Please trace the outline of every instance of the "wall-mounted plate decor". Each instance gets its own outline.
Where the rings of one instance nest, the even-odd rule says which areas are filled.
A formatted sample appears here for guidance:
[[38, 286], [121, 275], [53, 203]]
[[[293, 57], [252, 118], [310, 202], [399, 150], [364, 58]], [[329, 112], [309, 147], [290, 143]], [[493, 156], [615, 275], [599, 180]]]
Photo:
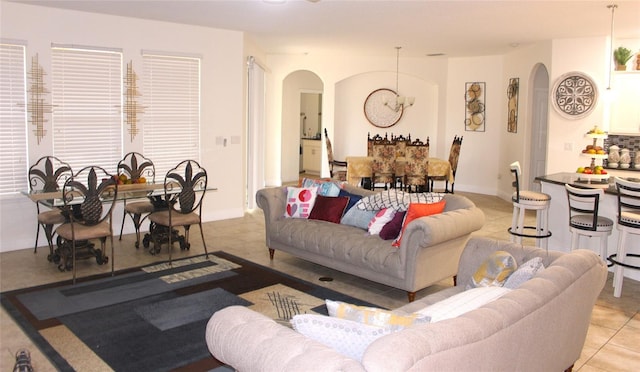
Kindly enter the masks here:
[[581, 72], [569, 72], [559, 77], [556, 81], [553, 88], [551, 100], [556, 111], [565, 118], [575, 120], [588, 116], [596, 106], [598, 95], [598, 91], [596, 85], [591, 77]]
[[364, 103], [364, 114], [368, 121], [373, 125], [380, 128], [387, 128], [396, 124], [402, 116], [403, 112], [403, 108], [401, 105], [397, 111], [385, 103], [391, 102], [396, 99], [397, 95], [393, 90], [384, 88], [383, 88], [372, 91], [367, 97]]

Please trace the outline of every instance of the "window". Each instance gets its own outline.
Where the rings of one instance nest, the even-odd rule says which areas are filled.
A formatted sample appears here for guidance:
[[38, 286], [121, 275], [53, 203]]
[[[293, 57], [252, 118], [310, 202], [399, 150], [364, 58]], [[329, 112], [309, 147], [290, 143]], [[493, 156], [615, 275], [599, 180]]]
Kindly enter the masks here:
[[75, 173], [85, 166], [97, 165], [105, 168], [108, 172], [115, 173], [118, 162], [122, 155], [122, 52], [89, 48], [53, 46], [52, 55], [53, 151], [56, 157], [70, 164]]
[[25, 60], [25, 47], [21, 45], [16, 45], [0, 43], [0, 129], [2, 133], [0, 137], [0, 194], [11, 194], [27, 190], [28, 186], [27, 175], [27, 139], [26, 135], [27, 129], [26, 121]]
[[145, 110], [142, 121], [144, 125], [143, 138], [144, 155], [153, 161], [156, 169], [156, 175], [161, 177], [159, 181], [162, 181], [166, 172], [180, 162], [187, 159], [199, 161], [200, 155], [200, 58], [172, 56], [144, 53], [143, 58], [144, 69], [142, 83], [143, 90], [142, 94]]

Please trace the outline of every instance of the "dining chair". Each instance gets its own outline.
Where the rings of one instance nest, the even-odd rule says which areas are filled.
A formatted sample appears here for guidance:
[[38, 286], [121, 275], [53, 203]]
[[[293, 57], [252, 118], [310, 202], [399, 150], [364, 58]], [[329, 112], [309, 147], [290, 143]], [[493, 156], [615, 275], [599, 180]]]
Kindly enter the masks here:
[[329, 138], [328, 133], [326, 128], [324, 128], [325, 139], [329, 165], [330, 175], [330, 179], [335, 179], [339, 181], [347, 181], [347, 162], [335, 160], [333, 155], [332, 144]]
[[[123, 176], [132, 184], [141, 183], [155, 183], [155, 167], [152, 161], [141, 154], [136, 152], [130, 152], [124, 156], [117, 166], [117, 170], [119, 179]], [[133, 221], [136, 235], [136, 240], [135, 247], [139, 249], [140, 241], [140, 227], [149, 214], [153, 212], [154, 206], [149, 199], [135, 199], [131, 200], [125, 199], [123, 209], [124, 209], [119, 238], [121, 241], [125, 220], [128, 215]]]
[[625, 269], [640, 269], [639, 265], [633, 265], [628, 262], [627, 258], [633, 257], [637, 259], [640, 255], [637, 251], [634, 253], [629, 253], [629, 248], [634, 248], [638, 249], [638, 244], [633, 244], [628, 235], [636, 235], [636, 238], [640, 238], [640, 182], [636, 182], [618, 177], [614, 177], [617, 193], [617, 204], [618, 209], [617, 218], [617, 228], [619, 231], [617, 249], [616, 253], [609, 256], [609, 260], [615, 265], [613, 284], [614, 288], [614, 297], [621, 297]]
[[[55, 192], [60, 190], [68, 178], [72, 177], [72, 170], [69, 164], [60, 160], [53, 156], [44, 156], [31, 166], [28, 172], [30, 193], [47, 192]], [[52, 261], [54, 252], [53, 245], [53, 227], [67, 221], [59, 208], [46, 210], [41, 210], [44, 201], [36, 201], [37, 220], [36, 235], [34, 253], [37, 253], [40, 227], [44, 231], [49, 246], [50, 252], [48, 259]]]
[[208, 253], [202, 225], [202, 204], [207, 188], [207, 172], [195, 160], [185, 160], [167, 172], [164, 181], [164, 196], [167, 208], [163, 210], [157, 210], [150, 214], [148, 218], [152, 223], [150, 236], [154, 244], [153, 254], [160, 251], [160, 247], [166, 240], [169, 250], [169, 264], [172, 260], [172, 244], [179, 236], [174, 228], [182, 226], [184, 230], [184, 239], [181, 243], [181, 249], [190, 249], [189, 230], [191, 225], [198, 224], [206, 256], [208, 259]]
[[[66, 270], [73, 266], [73, 284], [75, 284], [77, 268], [76, 262], [77, 258], [86, 258], [95, 257], [97, 264], [105, 264], [110, 260], [106, 254], [106, 239], [110, 238], [111, 252], [111, 274], [114, 275], [114, 253], [112, 215], [118, 192], [118, 184], [114, 177], [103, 168], [96, 166], [89, 166], [82, 169], [67, 180], [64, 185], [62, 192], [64, 204], [64, 214], [69, 221], [58, 226], [56, 232], [62, 240], [60, 251], [61, 259], [60, 270]], [[100, 249], [94, 249], [94, 244], [89, 241], [93, 239], [100, 239]]]
[[372, 137], [371, 138], [370, 133], [368, 133], [367, 136], [367, 156], [372, 158], [373, 154], [373, 144], [377, 141], [381, 141], [384, 139], [378, 134], [377, 134]]
[[372, 174], [371, 189], [374, 190], [377, 184], [384, 184], [385, 190], [389, 186], [394, 186], [396, 179], [395, 171], [396, 155], [396, 149], [394, 144], [386, 138], [384, 139], [374, 141], [373, 146]]
[[608, 252], [608, 238], [612, 232], [614, 223], [611, 219], [599, 215], [599, 204], [604, 195], [604, 189], [587, 189], [577, 188], [565, 183], [565, 186], [568, 200], [569, 212], [569, 227], [572, 235], [571, 246], [571, 250], [579, 248], [580, 236], [592, 237], [596, 237], [600, 239], [600, 256], [603, 261], [607, 262]]
[[406, 146], [411, 143], [411, 138], [410, 134], [406, 138], [402, 135], [396, 136], [395, 138], [392, 134], [392, 140], [395, 144], [396, 148], [396, 157], [405, 157], [406, 151]]
[[449, 175], [435, 176], [430, 176], [431, 190], [435, 189], [434, 188], [434, 181], [445, 181], [444, 193], [454, 193], [454, 189], [455, 177], [457, 172], [458, 162], [460, 154], [463, 136], [457, 137], [459, 136], [455, 135], [450, 149], [449, 161], [454, 178], [454, 180], [451, 184], [451, 190], [449, 191]]
[[418, 139], [413, 142], [406, 145], [405, 160], [404, 178], [403, 180], [404, 186], [410, 193], [412, 189], [417, 192], [422, 191], [428, 191], [429, 186], [428, 179], [429, 149], [429, 143], [424, 143]]

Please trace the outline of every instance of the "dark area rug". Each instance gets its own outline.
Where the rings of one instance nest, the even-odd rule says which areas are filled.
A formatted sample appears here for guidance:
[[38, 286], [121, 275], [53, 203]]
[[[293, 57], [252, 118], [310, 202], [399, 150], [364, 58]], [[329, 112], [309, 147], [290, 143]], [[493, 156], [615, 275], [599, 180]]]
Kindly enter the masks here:
[[162, 371], [177, 370], [204, 371], [225, 367], [209, 354], [205, 340], [206, 323], [214, 312], [230, 305], [247, 306], [268, 316], [285, 325], [293, 314], [314, 312], [327, 315], [323, 300], [330, 299], [370, 306], [375, 305], [293, 277], [223, 252], [215, 252], [206, 259], [204, 255], [174, 261], [172, 266], [162, 263], [117, 272], [114, 277], [103, 275], [81, 279], [75, 286], [68, 281], [7, 292], [0, 294], [1, 304], [59, 371], [71, 371], [81, 368], [72, 366], [73, 357], [65, 354], [64, 340], [51, 336], [62, 329], [71, 333], [112, 369], [118, 371]]

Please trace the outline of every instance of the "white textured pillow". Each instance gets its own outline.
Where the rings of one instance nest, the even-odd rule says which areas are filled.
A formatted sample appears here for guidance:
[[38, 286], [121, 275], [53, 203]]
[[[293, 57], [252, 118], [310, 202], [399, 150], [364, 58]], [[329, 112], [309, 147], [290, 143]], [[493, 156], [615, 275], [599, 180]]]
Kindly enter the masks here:
[[371, 220], [368, 225], [368, 231], [370, 235], [378, 235], [384, 226], [392, 219], [396, 212], [390, 208], [385, 208], [377, 213]]
[[503, 286], [506, 288], [515, 289], [544, 269], [543, 261], [541, 257], [535, 257], [520, 265], [515, 272], [514, 272], [508, 277]]
[[365, 351], [369, 344], [378, 338], [393, 332], [389, 327], [380, 327], [362, 324], [354, 321], [314, 314], [300, 314], [294, 316], [291, 321], [294, 330], [333, 349], [346, 356], [354, 359], [360, 361]]
[[431, 323], [447, 319], [453, 318], [480, 307], [498, 298], [511, 291], [511, 289], [497, 286], [489, 286], [487, 287], [480, 287], [469, 289], [438, 302], [416, 312], [417, 313], [431, 318]]

